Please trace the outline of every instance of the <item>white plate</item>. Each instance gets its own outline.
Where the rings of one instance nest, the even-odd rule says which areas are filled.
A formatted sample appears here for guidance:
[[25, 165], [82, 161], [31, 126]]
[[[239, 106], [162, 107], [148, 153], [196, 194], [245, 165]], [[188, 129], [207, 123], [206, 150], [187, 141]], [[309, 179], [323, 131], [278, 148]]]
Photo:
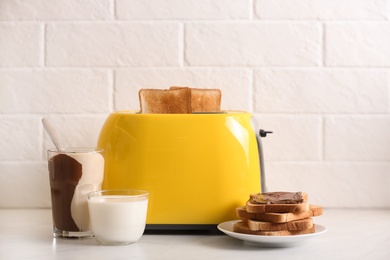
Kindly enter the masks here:
[[252, 246], [271, 247], [288, 247], [295, 246], [309, 239], [324, 233], [328, 230], [322, 225], [315, 224], [315, 233], [298, 235], [288, 236], [269, 236], [255, 235], [245, 234], [233, 232], [233, 225], [240, 220], [232, 220], [234, 221], [229, 221], [222, 223], [218, 225], [218, 229], [224, 233], [232, 237], [242, 240], [247, 244]]

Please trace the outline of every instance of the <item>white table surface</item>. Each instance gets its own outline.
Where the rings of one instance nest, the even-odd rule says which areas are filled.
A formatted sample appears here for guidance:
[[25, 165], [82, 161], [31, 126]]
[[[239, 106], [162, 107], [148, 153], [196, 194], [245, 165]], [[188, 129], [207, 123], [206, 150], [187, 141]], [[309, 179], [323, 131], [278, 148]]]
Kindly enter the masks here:
[[316, 259], [390, 259], [390, 210], [334, 209], [324, 209], [324, 216], [314, 218], [315, 223], [323, 225], [328, 229], [326, 233], [312, 238], [298, 246], [286, 248], [265, 248], [248, 246], [244, 242], [225, 235], [197, 235], [193, 234], [167, 235], [144, 235], [137, 243], [125, 246], [102, 246], [93, 238], [71, 240], [67, 239], [56, 239], [52, 237], [51, 216], [51, 211], [47, 209], [0, 209], [0, 259], [175, 259], [211, 259], [215, 260], [240, 259], [244, 260], [287, 259]]

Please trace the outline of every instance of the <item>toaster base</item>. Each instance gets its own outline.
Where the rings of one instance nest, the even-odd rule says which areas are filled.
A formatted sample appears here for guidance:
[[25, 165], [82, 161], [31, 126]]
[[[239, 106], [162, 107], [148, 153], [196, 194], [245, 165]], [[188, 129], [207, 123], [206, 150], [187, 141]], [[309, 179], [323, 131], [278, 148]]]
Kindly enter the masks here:
[[217, 225], [218, 224], [146, 224], [145, 230], [144, 234], [206, 234], [219, 235], [223, 234], [222, 232], [218, 230]]

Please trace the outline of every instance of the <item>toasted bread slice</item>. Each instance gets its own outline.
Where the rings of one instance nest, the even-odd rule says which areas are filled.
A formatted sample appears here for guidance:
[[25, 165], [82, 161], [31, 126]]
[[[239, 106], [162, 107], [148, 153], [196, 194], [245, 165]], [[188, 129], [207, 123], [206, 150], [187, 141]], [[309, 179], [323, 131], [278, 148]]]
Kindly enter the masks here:
[[248, 219], [247, 224], [250, 230], [255, 231], [280, 231], [284, 230], [293, 231], [305, 230], [311, 228], [314, 224], [312, 218], [307, 218], [305, 219], [297, 220], [284, 223], [276, 223], [261, 221]]
[[[194, 88], [190, 88], [191, 92], [191, 110], [193, 113], [200, 112], [219, 112], [220, 110], [221, 98], [222, 95], [220, 90], [218, 89], [206, 89]], [[181, 87], [173, 86], [169, 88], [172, 89], [178, 89], [187, 88], [185, 87]]]
[[245, 206], [236, 208], [236, 213], [238, 218], [246, 222], [248, 219], [278, 223], [282, 223], [313, 217], [319, 216], [323, 214], [323, 210], [321, 206], [309, 204], [309, 211], [302, 212], [298, 213], [253, 213], [247, 212]]
[[309, 204], [307, 203], [308, 197], [307, 193], [301, 192], [268, 192], [266, 193], [251, 194], [249, 200], [246, 204], [246, 211], [253, 213], [264, 213], [268, 212], [273, 213], [290, 213], [304, 212], [309, 210]]
[[166, 90], [158, 89], [141, 89], [139, 92], [139, 97], [140, 103], [141, 113], [162, 114], [170, 113], [171, 114], [186, 114], [191, 113], [191, 90], [188, 88], [181, 88], [179, 89]]
[[245, 222], [241, 221], [237, 222], [233, 225], [233, 232], [241, 233], [246, 234], [256, 235], [273, 236], [289, 236], [294, 235], [307, 234], [314, 233], [315, 231], [315, 225], [314, 225], [310, 228], [302, 230], [296, 230], [294, 231], [290, 230], [270, 231], [256, 231], [250, 230], [248, 226]]
[[291, 204], [257, 204], [253, 203], [249, 200], [246, 204], [246, 211], [252, 213], [299, 213], [309, 211], [309, 204], [307, 203]]
[[219, 112], [220, 110], [221, 98], [221, 91], [218, 89], [191, 89], [191, 104], [192, 112]]

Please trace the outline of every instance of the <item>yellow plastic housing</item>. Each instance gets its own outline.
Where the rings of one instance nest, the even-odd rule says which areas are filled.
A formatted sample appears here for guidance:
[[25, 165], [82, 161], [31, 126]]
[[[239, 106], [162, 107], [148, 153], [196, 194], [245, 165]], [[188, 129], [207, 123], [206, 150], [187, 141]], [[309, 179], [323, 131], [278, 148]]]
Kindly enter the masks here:
[[120, 111], [111, 114], [103, 125], [97, 147], [105, 149], [105, 171], [103, 189], [119, 189], [126, 188], [146, 190], [150, 191], [147, 224], [217, 224], [228, 220], [237, 219], [235, 212], [236, 207], [245, 205], [250, 193], [260, 192], [260, 172], [257, 141], [250, 122], [251, 114], [244, 112], [236, 112], [232, 111], [216, 114], [139, 114], [135, 111]]

